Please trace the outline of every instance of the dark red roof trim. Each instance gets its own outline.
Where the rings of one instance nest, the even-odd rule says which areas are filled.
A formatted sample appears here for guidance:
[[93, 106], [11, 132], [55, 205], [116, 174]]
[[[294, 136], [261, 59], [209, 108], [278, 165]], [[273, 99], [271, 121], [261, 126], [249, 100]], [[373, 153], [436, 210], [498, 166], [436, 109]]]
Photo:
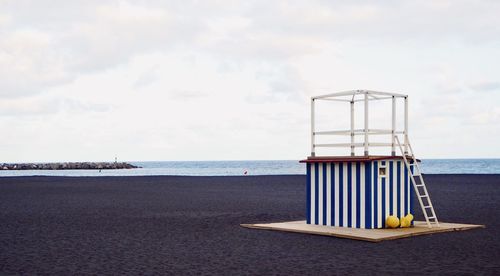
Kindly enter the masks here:
[[[350, 162], [367, 161], [388, 160], [392, 160], [396, 159], [401, 160], [404, 158], [401, 156], [319, 156], [317, 157], [308, 157], [307, 159], [299, 161], [301, 163], [312, 163], [335, 162]], [[408, 159], [411, 160], [411, 157], [407, 156]], [[417, 161], [419, 161], [420, 162], [421, 161], [417, 159]]]

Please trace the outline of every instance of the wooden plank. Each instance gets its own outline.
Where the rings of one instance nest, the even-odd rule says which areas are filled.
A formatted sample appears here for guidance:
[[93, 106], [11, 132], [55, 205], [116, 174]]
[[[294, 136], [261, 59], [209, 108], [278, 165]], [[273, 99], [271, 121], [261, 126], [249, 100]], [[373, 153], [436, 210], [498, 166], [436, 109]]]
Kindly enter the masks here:
[[281, 231], [329, 236], [335, 236], [335, 237], [374, 242], [378, 242], [386, 240], [391, 240], [429, 234], [468, 230], [478, 228], [484, 228], [484, 225], [461, 224], [455, 223], [447, 223], [441, 222], [438, 227], [428, 228], [426, 223], [422, 221], [416, 221], [414, 227], [408, 228], [384, 229], [363, 229], [343, 227], [337, 227], [318, 225], [310, 225], [303, 221], [290, 221], [288, 222], [284, 222], [260, 224], [241, 224], [242, 227], [257, 229]]

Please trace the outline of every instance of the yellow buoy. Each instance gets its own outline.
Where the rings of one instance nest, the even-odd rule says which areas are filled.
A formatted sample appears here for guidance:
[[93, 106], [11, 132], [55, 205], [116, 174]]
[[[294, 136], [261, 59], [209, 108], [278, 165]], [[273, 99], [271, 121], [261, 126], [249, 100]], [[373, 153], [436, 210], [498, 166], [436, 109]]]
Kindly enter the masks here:
[[386, 226], [389, 228], [395, 228], [399, 226], [400, 222], [398, 217], [394, 216], [391, 215], [386, 218]]
[[411, 223], [413, 219], [413, 215], [411, 214], [407, 214], [405, 217], [401, 218], [400, 225], [400, 227], [404, 228], [411, 227]]
[[411, 213], [408, 214], [404, 217], [409, 218], [407, 219], [411, 222], [410, 223], [412, 222], [414, 217], [413, 216]]
[[401, 219], [400, 227], [405, 228], [409, 227], [411, 226], [411, 222], [407, 216], [406, 216], [402, 218]]

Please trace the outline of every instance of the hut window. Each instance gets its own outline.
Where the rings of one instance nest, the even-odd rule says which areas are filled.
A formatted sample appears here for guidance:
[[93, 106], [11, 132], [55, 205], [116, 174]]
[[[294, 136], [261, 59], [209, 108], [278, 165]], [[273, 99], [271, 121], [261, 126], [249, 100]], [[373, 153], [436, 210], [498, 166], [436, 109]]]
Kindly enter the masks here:
[[378, 173], [380, 177], [386, 177], [386, 169], [385, 165], [384, 167], [380, 166], [382, 167], [379, 167], [379, 171]]

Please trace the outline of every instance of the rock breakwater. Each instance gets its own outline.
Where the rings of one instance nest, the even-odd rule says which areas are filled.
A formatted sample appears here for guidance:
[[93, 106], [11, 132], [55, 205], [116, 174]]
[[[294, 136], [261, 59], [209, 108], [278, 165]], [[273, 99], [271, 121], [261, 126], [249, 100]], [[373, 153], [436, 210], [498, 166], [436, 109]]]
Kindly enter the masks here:
[[127, 169], [140, 168], [140, 167], [124, 162], [63, 162], [61, 163], [4, 163], [0, 165], [0, 169], [5, 170], [89, 170], [122, 169]]

